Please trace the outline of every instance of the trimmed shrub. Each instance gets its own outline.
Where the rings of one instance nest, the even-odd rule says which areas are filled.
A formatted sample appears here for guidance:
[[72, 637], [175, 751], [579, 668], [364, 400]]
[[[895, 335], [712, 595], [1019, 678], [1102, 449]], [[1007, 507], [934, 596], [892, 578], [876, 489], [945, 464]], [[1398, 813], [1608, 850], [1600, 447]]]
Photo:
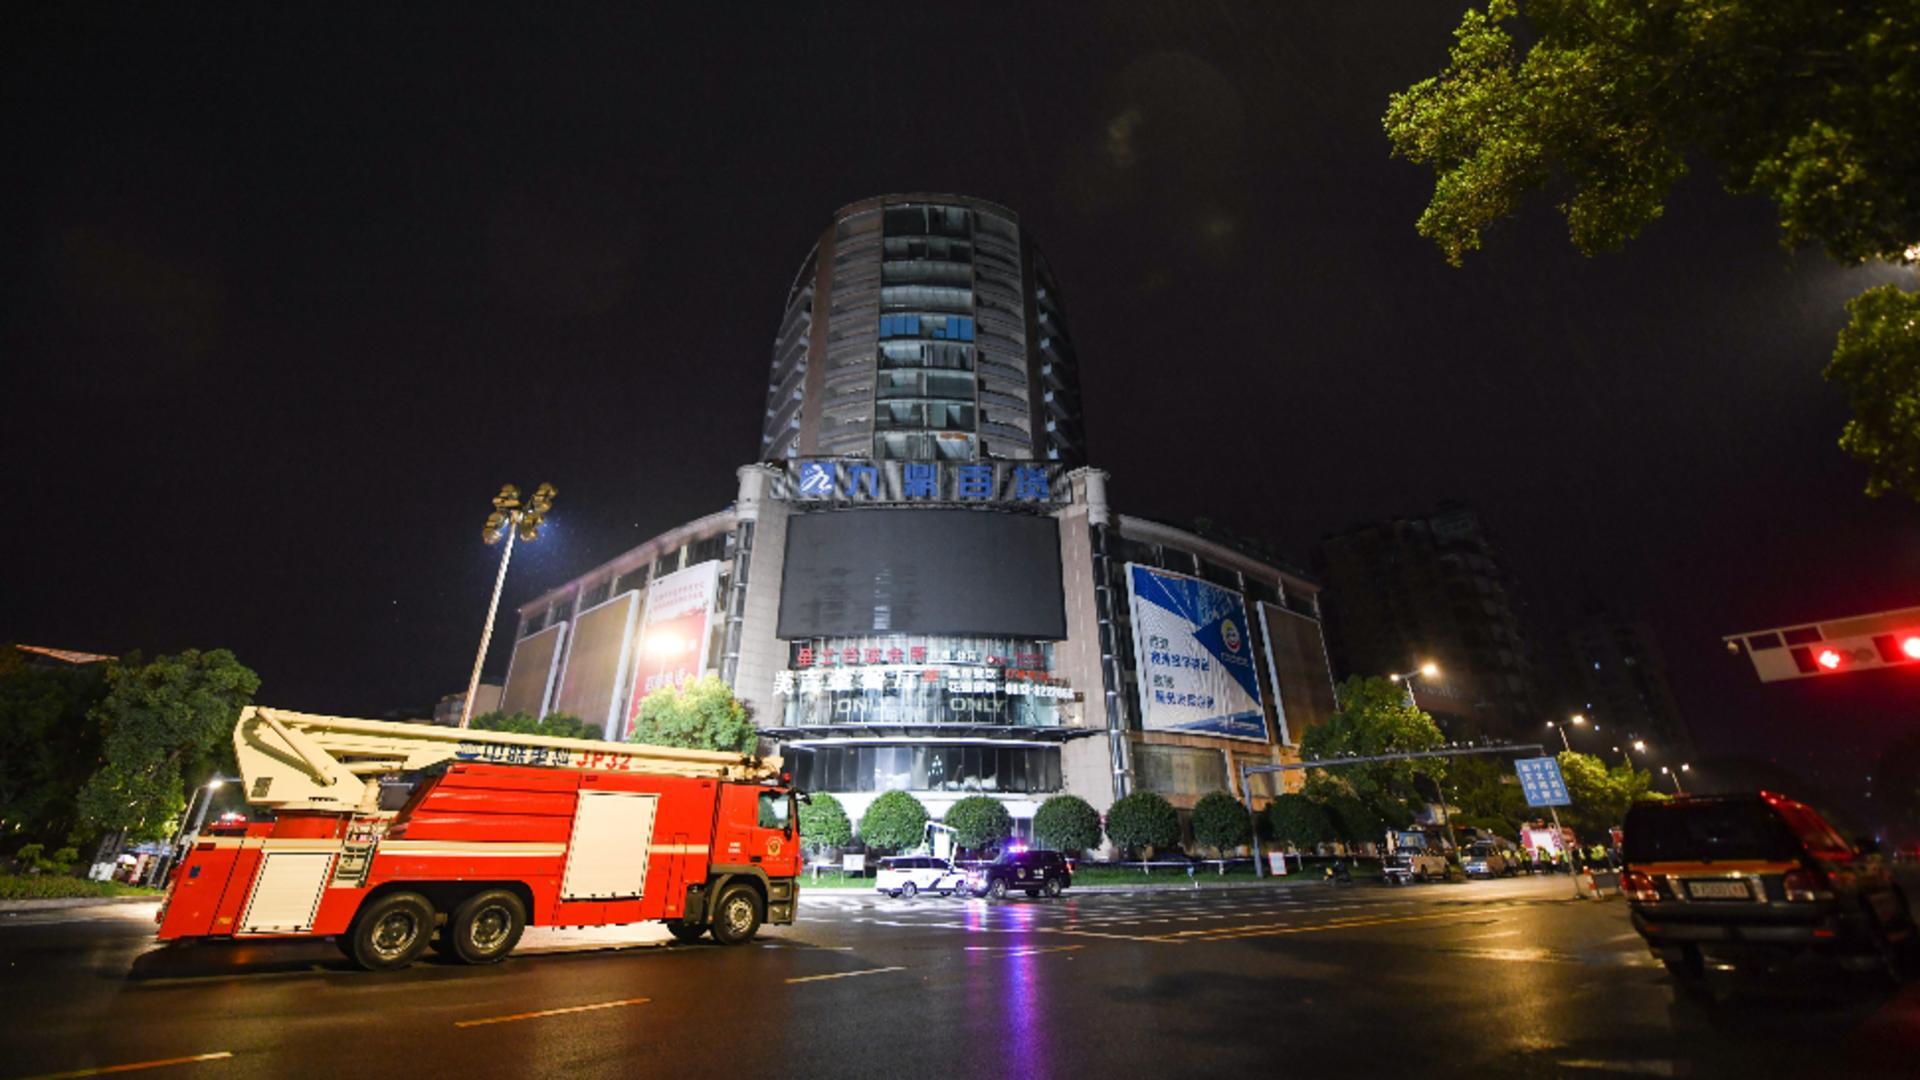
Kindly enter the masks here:
[[974, 852], [996, 847], [1013, 833], [1013, 819], [1002, 801], [986, 796], [970, 796], [957, 801], [946, 814], [942, 822], [955, 830], [955, 841], [960, 847]]
[[1168, 801], [1159, 795], [1149, 792], [1135, 792], [1115, 802], [1108, 812], [1106, 830], [1109, 840], [1124, 853], [1143, 848], [1171, 848], [1179, 844], [1180, 827], [1177, 813]]
[[923, 843], [929, 815], [924, 805], [915, 797], [903, 791], [894, 790], [882, 794], [868, 807], [859, 824], [859, 837], [869, 849], [895, 853], [915, 849]]
[[1249, 843], [1252, 833], [1252, 819], [1246, 808], [1227, 792], [1213, 792], [1201, 798], [1193, 809], [1192, 824], [1196, 844], [1213, 848], [1221, 858], [1227, 858], [1230, 850]]
[[799, 809], [800, 839], [803, 849], [817, 856], [826, 850], [845, 847], [852, 839], [852, 825], [843, 805], [829, 793], [811, 794], [809, 802], [803, 802]]
[[1064, 852], [1077, 853], [1096, 848], [1101, 844], [1102, 832], [1099, 814], [1084, 799], [1070, 795], [1057, 795], [1044, 800], [1033, 819], [1034, 836], [1042, 846]]
[[1324, 805], [1301, 794], [1284, 794], [1274, 798], [1269, 804], [1267, 815], [1275, 841], [1299, 850], [1312, 851], [1320, 844], [1334, 841], [1337, 837], [1333, 823]]

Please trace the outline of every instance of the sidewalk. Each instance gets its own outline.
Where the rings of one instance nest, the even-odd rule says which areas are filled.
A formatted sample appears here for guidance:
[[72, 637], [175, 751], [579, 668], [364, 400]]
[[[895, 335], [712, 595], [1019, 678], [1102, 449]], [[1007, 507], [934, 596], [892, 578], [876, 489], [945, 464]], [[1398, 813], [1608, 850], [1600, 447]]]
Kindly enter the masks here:
[[163, 897], [157, 895], [141, 896], [47, 898], [43, 899], [10, 899], [0, 900], [0, 914], [67, 909], [100, 906], [114, 906], [130, 904], [158, 904]]

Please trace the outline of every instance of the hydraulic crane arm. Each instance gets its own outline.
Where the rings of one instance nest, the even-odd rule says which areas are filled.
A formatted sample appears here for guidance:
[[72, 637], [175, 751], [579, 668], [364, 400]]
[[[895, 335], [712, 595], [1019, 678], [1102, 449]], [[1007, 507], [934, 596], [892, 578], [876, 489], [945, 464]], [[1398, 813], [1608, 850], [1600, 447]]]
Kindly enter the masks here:
[[271, 808], [373, 812], [377, 810], [379, 776], [422, 769], [453, 759], [582, 771], [625, 771], [755, 782], [777, 777], [782, 759], [734, 753], [442, 727], [423, 723], [397, 723], [300, 713], [254, 706], [242, 711], [233, 739], [249, 802]]

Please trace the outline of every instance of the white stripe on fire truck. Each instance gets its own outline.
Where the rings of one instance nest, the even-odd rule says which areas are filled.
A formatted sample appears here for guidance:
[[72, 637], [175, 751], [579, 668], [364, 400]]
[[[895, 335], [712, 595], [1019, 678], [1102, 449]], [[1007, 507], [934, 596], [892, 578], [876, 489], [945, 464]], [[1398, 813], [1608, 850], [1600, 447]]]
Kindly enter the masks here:
[[[460, 855], [531, 856], [564, 854], [567, 845], [560, 843], [423, 840], [382, 840], [377, 850], [384, 853], [419, 855]], [[255, 842], [252, 846], [265, 853], [313, 851], [329, 852], [342, 850], [343, 842], [337, 839], [269, 839], [263, 844]], [[709, 845], [652, 845], [649, 854], [707, 854], [710, 849]], [[201, 841], [199, 845], [218, 848], [242, 846], [247, 838], [217, 838]]]

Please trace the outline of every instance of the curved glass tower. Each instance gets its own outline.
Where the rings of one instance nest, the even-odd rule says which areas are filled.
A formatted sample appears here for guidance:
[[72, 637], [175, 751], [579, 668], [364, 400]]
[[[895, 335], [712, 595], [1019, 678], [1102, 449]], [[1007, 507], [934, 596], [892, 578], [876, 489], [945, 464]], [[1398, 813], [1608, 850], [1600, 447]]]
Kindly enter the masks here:
[[923, 461], [1005, 459], [1084, 465], [1077, 362], [1057, 288], [1043, 258], [1026, 237], [1014, 212], [985, 201], [957, 196], [899, 195], [866, 200], [841, 209], [804, 262], [791, 288], [775, 344], [760, 456], [766, 462], [813, 456]]

